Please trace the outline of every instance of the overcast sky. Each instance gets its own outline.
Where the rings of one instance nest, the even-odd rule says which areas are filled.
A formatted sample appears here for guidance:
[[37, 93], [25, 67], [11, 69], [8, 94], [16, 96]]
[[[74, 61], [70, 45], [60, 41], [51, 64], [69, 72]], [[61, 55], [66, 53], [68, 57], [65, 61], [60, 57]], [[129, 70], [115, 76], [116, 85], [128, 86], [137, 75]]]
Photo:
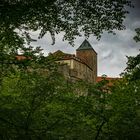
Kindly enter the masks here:
[[[125, 20], [124, 23], [126, 27], [126, 30], [121, 31], [117, 31], [115, 35], [104, 33], [100, 41], [97, 41], [92, 35], [88, 40], [89, 42], [97, 53], [98, 53], [98, 75], [100, 76], [104, 74], [111, 77], [118, 77], [121, 72], [125, 69], [127, 60], [125, 56], [134, 56], [139, 53], [140, 45], [140, 43], [136, 43], [133, 39], [133, 37], [135, 34], [134, 28], [140, 27], [140, 0], [132, 0], [133, 4], [134, 2], [135, 8], [134, 8], [129, 9], [130, 13]], [[72, 53], [74, 54], [76, 50], [84, 40], [85, 39], [84, 37], [80, 37], [75, 40], [75, 47], [70, 46], [67, 41], [63, 42], [62, 40], [63, 34], [62, 32], [61, 34], [57, 35], [55, 45], [50, 45], [52, 44], [52, 40], [50, 36], [51, 35], [47, 35], [38, 41], [36, 44], [37, 45], [44, 49], [44, 53], [46, 54], [50, 52], [55, 52], [53, 51], [61, 50], [64, 52], [68, 53]]]

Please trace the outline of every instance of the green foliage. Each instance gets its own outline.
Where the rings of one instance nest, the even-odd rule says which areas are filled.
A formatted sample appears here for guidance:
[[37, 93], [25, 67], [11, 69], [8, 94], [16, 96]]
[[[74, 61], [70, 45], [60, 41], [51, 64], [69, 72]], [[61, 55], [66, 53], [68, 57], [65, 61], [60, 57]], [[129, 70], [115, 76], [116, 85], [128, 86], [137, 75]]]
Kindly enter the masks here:
[[[128, 61], [127, 62], [127, 66], [124, 73], [121, 74], [131, 82], [134, 81], [135, 83], [138, 79], [139, 82], [140, 78], [140, 54], [136, 55], [138, 56], [128, 56], [130, 57], [127, 56]], [[136, 30], [135, 28], [136, 34], [133, 39], [137, 42], [139, 42], [140, 40], [140, 28], [136, 28]]]
[[136, 28], [135, 30], [136, 32], [136, 36], [135, 34], [134, 39], [137, 43], [138, 42], [140, 41], [140, 28]]
[[[109, 135], [111, 139], [120, 140], [120, 139], [133, 140], [133, 139], [138, 140], [140, 139], [140, 114], [140, 76], [139, 78], [140, 72], [140, 55], [138, 54], [137, 56], [133, 56], [127, 57], [128, 59], [127, 66], [124, 73], [122, 73], [122, 79], [117, 82], [116, 83], [111, 89], [112, 89], [111, 92], [112, 92], [111, 99], [112, 114], [113, 114], [110, 120], [109, 125], [108, 137]], [[138, 29], [136, 29], [137, 34], [139, 34], [138, 31]], [[133, 38], [136, 39], [138, 42], [137, 38]]]
[[134, 139], [139, 140], [140, 136], [139, 134], [140, 126], [139, 122], [140, 112], [139, 108], [140, 98], [139, 92], [140, 94], [139, 80], [129, 81], [125, 77], [121, 80], [117, 81], [113, 87], [109, 87], [105, 76], [103, 80], [95, 85], [82, 82], [75, 83], [66, 81], [57, 71], [57, 64], [53, 62], [56, 60], [51, 54], [48, 58], [39, 55], [32, 63], [27, 61], [27, 67], [15, 67], [15, 73], [11, 72], [4, 76], [3, 77], [0, 93], [0, 139], [4, 140], [11, 139], [11, 140], [26, 139], [34, 140], [39, 139], [46, 140], [44, 139], [55, 140], [92, 140], [90, 139], [99, 140], [106, 140], [110, 139], [117, 140], [126, 139], [130, 140]]
[[57, 73], [52, 72], [49, 76], [44, 77], [44, 75], [43, 74], [36, 71], [19, 71], [14, 74], [8, 75], [10, 76], [3, 79], [0, 97], [1, 102], [0, 105], [0, 113], [1, 129], [0, 133], [1, 139], [38, 139], [38, 136], [39, 137], [43, 138], [42, 134], [48, 126], [44, 123], [47, 121], [46, 110], [47, 112], [47, 104], [52, 100], [50, 100], [59, 91], [60, 86], [62, 87], [61, 83], [62, 79], [59, 75], [54, 81], [54, 78], [56, 78]]
[[112, 104], [113, 112], [113, 116], [111, 120], [110, 130], [112, 139], [127, 139], [131, 140], [134, 139], [138, 140], [140, 137], [139, 133], [140, 133], [139, 115], [140, 97], [140, 89], [139, 87], [140, 81], [128, 81], [124, 78], [118, 83], [117, 83], [113, 89], [112, 94], [111, 100]]
[[[29, 36], [29, 31], [35, 31], [40, 30], [39, 38], [41, 38], [48, 32], [52, 35], [53, 45], [55, 41], [55, 35], [61, 32], [65, 33], [63, 40], [68, 40], [70, 44], [73, 44], [73, 40], [74, 40], [76, 36], [80, 36], [83, 31], [86, 37], [92, 34], [100, 38], [103, 31], [107, 31], [111, 33], [115, 29], [121, 30], [124, 29], [123, 21], [127, 12], [125, 6], [132, 6], [130, 0], [101, 0], [84, 0], [86, 1], [80, 0], [41, 0], [42, 1], [34, 0], [29, 0], [31, 1], [25, 0], [1, 0], [0, 11], [1, 18], [0, 21], [0, 40], [5, 43], [11, 46], [10, 44], [14, 44], [15, 47], [18, 44], [27, 43], [33, 41], [30, 35]], [[19, 34], [20, 31], [20, 36]]]
[[124, 72], [125, 77], [129, 79], [129, 81], [133, 81], [140, 80], [140, 54], [136, 55], [138, 56], [131, 57], [133, 56], [127, 57], [128, 58], [127, 67], [125, 70], [125, 74]]
[[15, 74], [10, 76], [3, 79], [2, 87], [0, 97], [1, 102], [0, 107], [0, 124], [1, 122], [0, 131], [0, 135], [1, 139], [62, 139], [90, 139], [94, 136], [96, 128], [92, 123], [98, 121], [93, 117], [92, 119], [91, 115], [95, 116], [94, 115], [93, 110], [94, 100], [93, 100], [87, 96], [80, 96], [75, 93], [75, 89], [69, 89], [67, 85], [64, 81], [62, 77], [53, 72], [53, 73], [49, 75], [44, 77], [44, 74], [40, 73], [32, 72], [25, 71], [25, 72], [20, 71]]

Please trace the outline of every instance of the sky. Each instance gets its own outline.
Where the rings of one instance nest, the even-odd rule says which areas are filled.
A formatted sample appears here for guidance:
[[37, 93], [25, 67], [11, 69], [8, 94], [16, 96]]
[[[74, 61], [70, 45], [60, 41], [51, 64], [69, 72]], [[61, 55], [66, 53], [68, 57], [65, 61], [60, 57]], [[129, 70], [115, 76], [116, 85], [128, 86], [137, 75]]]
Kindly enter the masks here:
[[[110, 77], [119, 77], [120, 73], [122, 73], [126, 67], [126, 64], [127, 60], [126, 56], [136, 56], [139, 52], [140, 47], [140, 43], [136, 43], [133, 39], [133, 38], [135, 34], [135, 28], [136, 28], [140, 27], [140, 0], [132, 0], [133, 4], [134, 4], [135, 8], [130, 8], [129, 11], [130, 12], [127, 16], [124, 22], [125, 27], [126, 25], [126, 30], [120, 31], [116, 31], [116, 35], [114, 35], [106, 33], [103, 34], [101, 39], [98, 42], [95, 37], [91, 36], [88, 40], [91, 45], [92, 45], [93, 49], [97, 52], [98, 56], [98, 76], [100, 76], [104, 74]], [[58, 50], [60, 50], [66, 53], [76, 54], [76, 49], [80, 46], [85, 39], [85, 37], [78, 37], [75, 41], [75, 46], [73, 47], [69, 45], [67, 41], [62, 41], [63, 35], [63, 33], [60, 33], [60, 34], [56, 36], [56, 40], [55, 45], [50, 45], [52, 44], [52, 40], [50, 35], [49, 34], [45, 35], [42, 39], [38, 40], [34, 45], [41, 46], [45, 55], [46, 55], [50, 52], [54, 52]], [[36, 34], [33, 35], [36, 36]]]

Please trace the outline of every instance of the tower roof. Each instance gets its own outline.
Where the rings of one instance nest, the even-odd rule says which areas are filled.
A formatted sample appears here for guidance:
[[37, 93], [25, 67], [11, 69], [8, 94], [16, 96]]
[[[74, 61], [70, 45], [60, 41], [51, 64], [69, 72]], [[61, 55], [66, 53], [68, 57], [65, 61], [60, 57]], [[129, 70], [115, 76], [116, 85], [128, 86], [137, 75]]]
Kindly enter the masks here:
[[81, 44], [77, 50], [94, 50], [89, 42], [85, 39], [82, 44]]

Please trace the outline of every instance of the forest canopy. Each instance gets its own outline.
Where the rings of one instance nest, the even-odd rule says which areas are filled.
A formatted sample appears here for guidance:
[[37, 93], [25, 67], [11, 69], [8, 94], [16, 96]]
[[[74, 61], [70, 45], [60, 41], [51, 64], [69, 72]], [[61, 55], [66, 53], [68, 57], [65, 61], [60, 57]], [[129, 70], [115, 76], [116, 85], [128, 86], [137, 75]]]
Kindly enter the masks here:
[[[125, 15], [129, 12], [126, 10], [126, 6], [132, 7], [131, 0], [29, 0], [2, 0], [0, 6], [0, 43], [5, 43], [3, 41], [8, 39], [7, 43], [11, 43], [11, 41], [16, 44], [17, 42], [23, 44], [25, 38], [28, 43], [33, 40], [30, 38], [29, 31], [35, 31], [40, 30], [39, 38], [43, 37], [48, 31], [52, 37], [53, 43], [55, 43], [55, 35], [61, 32], [65, 32], [63, 39], [69, 41], [70, 44], [72, 44], [76, 36], [80, 36], [82, 31], [87, 38], [92, 34], [98, 38], [100, 38], [103, 31], [108, 31], [110, 34], [114, 29], [121, 30], [125, 28], [123, 24], [123, 20], [125, 19]], [[15, 31], [20, 31], [20, 35]]]

